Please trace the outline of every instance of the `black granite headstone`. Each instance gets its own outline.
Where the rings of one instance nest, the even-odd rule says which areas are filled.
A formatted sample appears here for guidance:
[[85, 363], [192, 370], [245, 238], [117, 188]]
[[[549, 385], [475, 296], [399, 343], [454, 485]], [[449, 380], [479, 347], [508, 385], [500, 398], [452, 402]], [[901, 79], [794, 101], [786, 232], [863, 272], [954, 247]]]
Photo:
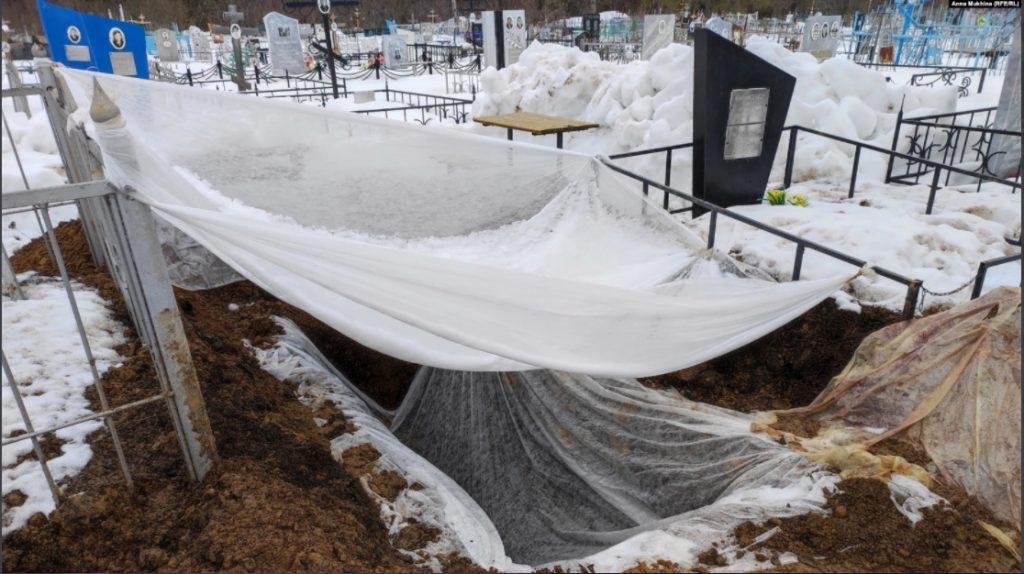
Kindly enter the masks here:
[[[730, 41], [714, 33], [702, 29], [695, 32], [693, 191], [696, 196], [723, 207], [756, 203], [764, 194], [795, 85], [795, 78]], [[694, 216], [703, 213], [704, 209], [695, 209]]]

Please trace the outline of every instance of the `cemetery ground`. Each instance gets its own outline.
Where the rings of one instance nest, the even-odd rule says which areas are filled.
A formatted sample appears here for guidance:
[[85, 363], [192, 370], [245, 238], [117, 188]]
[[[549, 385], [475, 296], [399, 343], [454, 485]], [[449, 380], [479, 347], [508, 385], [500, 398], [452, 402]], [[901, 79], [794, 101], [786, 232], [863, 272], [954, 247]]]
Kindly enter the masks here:
[[[73, 494], [49, 516], [38, 514], [4, 540], [3, 567], [6, 571], [133, 570], [184, 571], [423, 571], [423, 562], [399, 551], [420, 551], [439, 535], [431, 526], [412, 524], [390, 535], [380, 517], [377, 498], [394, 499], [401, 490], [422, 488], [373, 465], [379, 454], [368, 444], [344, 452], [342, 466], [331, 456], [330, 439], [355, 428], [329, 401], [312, 409], [298, 400], [294, 387], [263, 370], [248, 346], [268, 347], [279, 330], [271, 316], [292, 318], [342, 372], [385, 407], [399, 403], [415, 368], [361, 346], [245, 281], [214, 290], [176, 293], [219, 448], [221, 460], [203, 483], [193, 483], [186, 478], [167, 411], [159, 404], [115, 416], [137, 484], [134, 493], [125, 488], [108, 435], [97, 431], [89, 438], [94, 455], [82, 473], [69, 481], [65, 491]], [[914, 526], [897, 510], [883, 482], [858, 478], [844, 480], [828, 499], [826, 512], [739, 526], [733, 533], [744, 553], [752, 553], [765, 569], [779, 571], [1007, 571], [1020, 569], [1020, 561], [979, 525], [979, 520], [1005, 527], [986, 508], [957, 488], [937, 487], [950, 506], [924, 509], [925, 519]], [[674, 388], [688, 398], [742, 411], [805, 405], [841, 370], [865, 335], [901, 318], [880, 308], [849, 313], [828, 300], [766, 338], [695, 368], [646, 380], [646, 385]], [[60, 224], [58, 237], [72, 278], [107, 299], [119, 321], [128, 325], [127, 312], [108, 274], [93, 267], [79, 222]], [[130, 331], [117, 351], [126, 359], [103, 376], [105, 387], [115, 405], [130, 401], [157, 388], [149, 355]], [[16, 271], [54, 277], [56, 272], [41, 241], [36, 239], [12, 256]], [[927, 456], [908, 442], [888, 439], [875, 450], [927, 465]], [[462, 556], [435, 556], [444, 571], [483, 570]], [[698, 570], [710, 571], [727, 565], [714, 546], [701, 554]], [[813, 424], [786, 419], [777, 425], [796, 434], [813, 433]], [[678, 564], [640, 562], [631, 571], [677, 571]], [[755, 543], [759, 534], [778, 529], [766, 542]], [[16, 493], [5, 496], [4, 505], [17, 505]], [[795, 554], [797, 562], [779, 560], [783, 553]], [[46, 449], [60, 450], [59, 441], [51, 441]], [[94, 390], [86, 396], [99, 409]]]

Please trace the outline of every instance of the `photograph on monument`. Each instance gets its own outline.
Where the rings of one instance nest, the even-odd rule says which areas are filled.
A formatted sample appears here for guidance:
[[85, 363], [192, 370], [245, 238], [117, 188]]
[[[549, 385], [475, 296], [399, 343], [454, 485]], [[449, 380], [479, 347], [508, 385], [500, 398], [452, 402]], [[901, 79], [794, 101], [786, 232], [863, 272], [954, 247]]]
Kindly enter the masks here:
[[967, 0], [826, 0], [669, 2], [261, 0], [12, 0], [3, 2], [2, 233], [2, 570], [8, 572], [516, 572], [1021, 572], [1021, 196], [1021, 11]]

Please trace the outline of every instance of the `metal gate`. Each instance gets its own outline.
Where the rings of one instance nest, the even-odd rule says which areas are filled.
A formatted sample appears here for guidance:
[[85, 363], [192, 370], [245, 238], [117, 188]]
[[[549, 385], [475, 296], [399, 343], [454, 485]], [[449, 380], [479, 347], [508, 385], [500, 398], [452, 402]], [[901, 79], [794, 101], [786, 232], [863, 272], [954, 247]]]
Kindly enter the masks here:
[[[216, 447], [189, 348], [149, 206], [134, 198], [132, 189], [120, 190], [103, 178], [102, 153], [80, 125], [69, 124], [68, 117], [76, 107], [71, 95], [49, 64], [37, 65], [38, 83], [17, 85], [3, 91], [2, 98], [14, 98], [19, 109], [31, 98], [39, 98], [47, 115], [67, 177], [67, 185], [32, 189], [5, 114], [3, 122], [25, 190], [2, 193], [2, 214], [34, 211], [50, 256], [59, 273], [102, 409], [96, 413], [51, 427], [36, 429], [26, 408], [17, 377], [3, 351], [3, 369], [27, 432], [3, 439], [2, 447], [29, 439], [55, 501], [59, 505], [62, 491], [52, 476], [39, 439], [56, 431], [98, 419], [102, 421], [112, 440], [120, 468], [129, 486], [133, 486], [132, 475], [112, 415], [156, 402], [165, 402], [171, 418], [189, 477], [201, 481], [216, 460]], [[159, 393], [126, 404], [112, 405], [105, 392], [50, 214], [50, 207], [76, 204], [94, 264], [106, 268], [123, 297], [136, 332], [150, 354], [160, 387]], [[95, 123], [119, 118], [120, 110], [100, 92], [90, 112]], [[3, 254], [4, 288], [15, 298], [24, 297], [5, 248]]]

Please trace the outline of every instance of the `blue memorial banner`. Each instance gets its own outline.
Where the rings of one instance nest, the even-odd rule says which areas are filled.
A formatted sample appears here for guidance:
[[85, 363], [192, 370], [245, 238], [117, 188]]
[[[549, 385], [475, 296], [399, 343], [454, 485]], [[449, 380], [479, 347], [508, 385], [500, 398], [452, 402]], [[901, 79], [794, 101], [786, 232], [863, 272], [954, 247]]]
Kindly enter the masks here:
[[44, 31], [47, 37], [52, 59], [71, 68], [96, 71], [148, 79], [145, 32], [142, 26], [108, 18], [82, 13], [41, 0], [36, 1]]

